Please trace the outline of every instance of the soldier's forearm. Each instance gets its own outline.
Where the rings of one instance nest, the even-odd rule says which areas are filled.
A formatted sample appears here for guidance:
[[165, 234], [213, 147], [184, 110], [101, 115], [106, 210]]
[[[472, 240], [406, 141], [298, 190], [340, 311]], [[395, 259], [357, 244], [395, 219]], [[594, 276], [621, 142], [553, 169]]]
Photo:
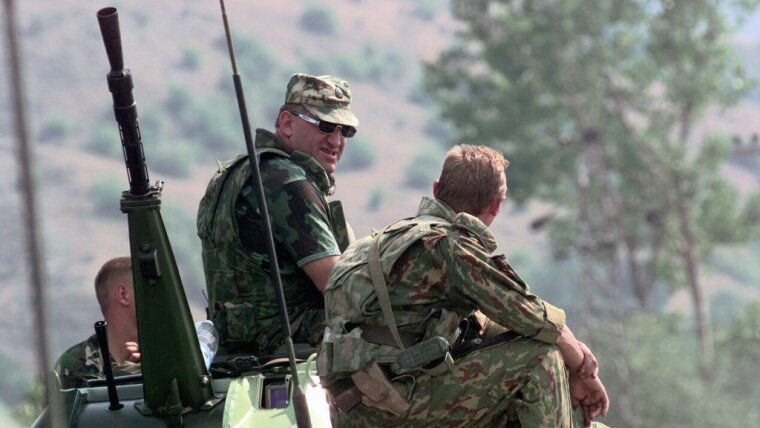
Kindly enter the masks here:
[[562, 329], [557, 344], [563, 357], [566, 366], [570, 372], [572, 374], [576, 373], [583, 363], [584, 357], [583, 352], [570, 328], [565, 325]]

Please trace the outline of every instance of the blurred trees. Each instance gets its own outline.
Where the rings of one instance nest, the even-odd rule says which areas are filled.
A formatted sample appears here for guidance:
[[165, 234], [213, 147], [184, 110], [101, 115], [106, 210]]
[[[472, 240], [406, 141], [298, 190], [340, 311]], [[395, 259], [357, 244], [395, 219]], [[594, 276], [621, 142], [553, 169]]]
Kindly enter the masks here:
[[737, 192], [718, 172], [727, 155], [728, 142], [718, 137], [696, 135], [695, 127], [708, 105], [731, 105], [751, 87], [727, 42], [736, 18], [757, 6], [757, 1], [616, 0], [516, 1], [502, 0], [453, 0], [452, 13], [463, 25], [455, 43], [426, 68], [426, 86], [441, 108], [443, 117], [455, 126], [455, 143], [487, 144], [502, 149], [512, 163], [508, 175], [511, 198], [519, 204], [536, 198], [554, 203], [556, 210], [545, 216], [556, 257], [572, 257], [578, 264], [584, 312], [604, 318], [613, 331], [606, 348], [615, 355], [611, 369], [619, 393], [615, 398], [616, 409], [629, 426], [643, 426], [626, 350], [627, 323], [635, 312], [653, 309], [656, 284], [690, 289], [698, 347], [699, 371], [706, 382], [711, 379], [714, 351], [707, 306], [700, 274], [700, 262], [718, 245], [745, 242], [758, 224], [757, 194], [743, 204]]

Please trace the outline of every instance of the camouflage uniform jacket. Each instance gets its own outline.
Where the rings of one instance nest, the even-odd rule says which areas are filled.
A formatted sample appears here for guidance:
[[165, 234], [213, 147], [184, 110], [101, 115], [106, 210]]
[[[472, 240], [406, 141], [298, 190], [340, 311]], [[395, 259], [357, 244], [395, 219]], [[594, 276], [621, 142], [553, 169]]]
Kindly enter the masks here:
[[[80, 388], [87, 387], [87, 381], [90, 380], [106, 378], [103, 370], [102, 359], [100, 349], [96, 335], [92, 334], [88, 339], [73, 346], [64, 352], [56, 362], [54, 370], [58, 374], [61, 384], [61, 389]], [[141, 367], [139, 363], [133, 363], [129, 362], [117, 363], [111, 357], [112, 370], [113, 376], [122, 376], [141, 373]]]
[[[219, 169], [212, 179], [200, 204], [198, 214], [198, 234], [202, 241], [202, 251], [209, 301], [209, 315], [220, 333], [222, 348], [243, 350], [261, 354], [269, 353], [284, 341], [274, 285], [272, 281], [264, 231], [254, 190], [250, 184], [250, 167], [247, 156], [240, 155], [233, 159], [219, 164]], [[347, 245], [345, 219], [339, 202], [327, 202], [333, 181], [315, 159], [301, 152], [287, 152], [277, 137], [269, 131], [258, 129], [255, 142], [260, 160], [260, 169], [287, 306], [295, 341], [317, 343], [324, 327], [323, 297], [302, 268], [306, 263], [326, 257], [338, 255]]]
[[[565, 312], [545, 302], [533, 294], [507, 263], [503, 255], [490, 255], [496, 248], [495, 238], [480, 220], [466, 213], [456, 214], [444, 204], [431, 198], [423, 198], [416, 217], [395, 222], [383, 230], [379, 249], [381, 266], [388, 285], [390, 300], [398, 330], [424, 338], [440, 334], [451, 342], [456, 338], [458, 321], [478, 309], [495, 322], [526, 337], [549, 343], [556, 343], [565, 321]], [[393, 361], [394, 347], [363, 343], [346, 326], [360, 324], [386, 325], [367, 269], [368, 249], [372, 239], [365, 238], [352, 243], [333, 270], [325, 292], [326, 316], [329, 332], [325, 334], [325, 343], [332, 342], [332, 346], [323, 346], [319, 361], [320, 375], [331, 376], [364, 367], [372, 361]]]

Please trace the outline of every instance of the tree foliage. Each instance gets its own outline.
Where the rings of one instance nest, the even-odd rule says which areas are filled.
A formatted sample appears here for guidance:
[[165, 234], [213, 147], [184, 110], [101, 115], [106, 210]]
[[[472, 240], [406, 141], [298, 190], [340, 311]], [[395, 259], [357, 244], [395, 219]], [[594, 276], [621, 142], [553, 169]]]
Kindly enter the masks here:
[[[455, 127], [455, 143], [479, 142], [499, 148], [510, 158], [509, 185], [512, 200], [520, 204], [537, 198], [556, 205], [550, 232], [556, 254], [578, 258], [581, 296], [603, 296], [586, 302], [585, 312], [607, 317], [615, 328], [612, 351], [623, 352], [625, 345], [627, 311], [651, 308], [655, 286], [663, 281], [673, 288], [686, 286], [691, 292], [702, 377], [709, 379], [713, 350], [706, 299], [701, 282], [700, 262], [718, 246], [745, 242], [757, 224], [757, 195], [742, 203], [737, 191], [718, 173], [727, 156], [725, 141], [718, 136], [699, 137], [694, 130], [707, 107], [714, 105], [728, 106], [737, 101], [751, 86], [727, 41], [738, 17], [757, 6], [757, 1], [605, 0], [454, 0], [451, 12], [463, 24], [455, 43], [425, 68], [426, 86], [447, 121]], [[614, 369], [624, 397], [636, 400], [635, 385], [623, 353]], [[635, 418], [636, 401], [630, 401], [618, 410]]]

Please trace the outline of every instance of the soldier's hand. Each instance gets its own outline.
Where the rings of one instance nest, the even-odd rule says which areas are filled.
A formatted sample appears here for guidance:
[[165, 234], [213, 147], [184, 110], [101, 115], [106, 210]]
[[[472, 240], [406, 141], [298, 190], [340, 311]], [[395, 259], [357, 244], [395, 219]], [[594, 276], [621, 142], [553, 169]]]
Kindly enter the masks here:
[[126, 352], [127, 357], [125, 361], [129, 361], [135, 363], [140, 363], [140, 356], [139, 347], [138, 343], [134, 342], [127, 342], [123, 345]]
[[598, 363], [596, 358], [591, 351], [583, 342], [577, 341], [578, 344], [583, 354], [584, 358], [582, 363], [580, 367], [578, 368], [577, 375], [582, 378], [592, 377], [596, 377], [598, 373]]
[[574, 408], [581, 404], [584, 415], [584, 426], [589, 427], [592, 421], [601, 416], [605, 416], [609, 408], [609, 400], [604, 386], [598, 376], [584, 378], [576, 375], [570, 377], [570, 389], [571, 401]]

